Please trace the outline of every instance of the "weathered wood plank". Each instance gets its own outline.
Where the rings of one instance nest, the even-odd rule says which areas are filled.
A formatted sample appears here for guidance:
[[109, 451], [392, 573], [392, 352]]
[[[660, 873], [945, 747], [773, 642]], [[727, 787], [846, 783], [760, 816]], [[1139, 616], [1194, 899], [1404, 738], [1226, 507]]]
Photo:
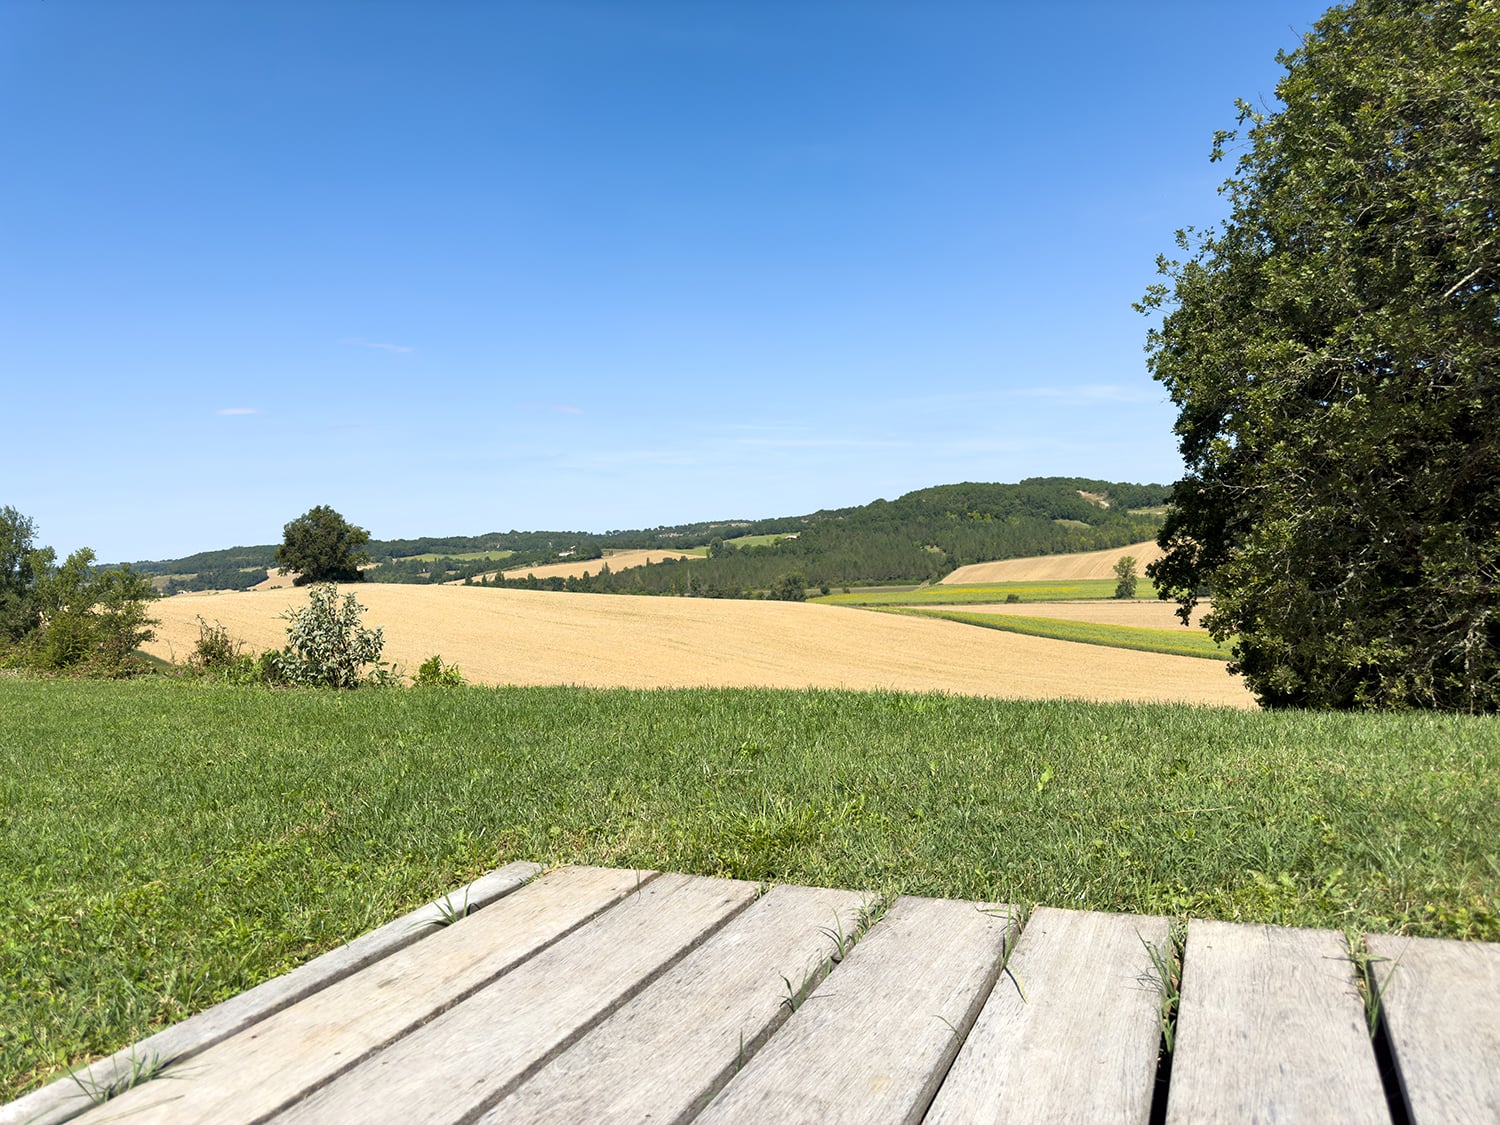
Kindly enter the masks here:
[[1147, 943], [1170, 958], [1169, 922], [1164, 918], [1080, 912], [1043, 908], [1032, 914], [1008, 960], [1006, 971], [997, 983], [925, 1118], [928, 1125], [1010, 1121], [1148, 1122], [1161, 1037], [1160, 1012], [1162, 991]]
[[919, 1120], [999, 974], [1005, 944], [1015, 932], [1011, 908], [952, 901], [902, 897], [697, 1120], [701, 1122], [906, 1122]]
[[493, 1108], [480, 1122], [495, 1125], [675, 1121], [690, 1116], [717, 1092], [789, 1014], [788, 987], [815, 986], [836, 950], [836, 935], [854, 936], [864, 896], [851, 892], [784, 885], [776, 887], [693, 953]]
[[1189, 925], [1167, 1112], [1168, 1125], [1207, 1122], [1293, 1121], [1390, 1122], [1384, 1094], [1346, 941], [1335, 932], [1192, 920]]
[[1372, 954], [1383, 959], [1373, 965], [1402, 1088], [1413, 1122], [1500, 1122], [1500, 945], [1370, 934], [1366, 942]]
[[434, 932], [446, 904], [476, 910], [489, 905], [540, 873], [541, 866], [531, 862], [516, 862], [486, 874], [476, 881], [266, 982], [153, 1035], [78, 1072], [77, 1078], [66, 1077], [0, 1108], [0, 1125], [52, 1125], [70, 1119], [93, 1105], [88, 1091], [108, 1089], [140, 1059], [183, 1060]]
[[395, 953], [285, 1009], [85, 1114], [80, 1120], [91, 1122], [133, 1117], [157, 1125], [248, 1122], [275, 1113], [376, 1050], [511, 969], [641, 886], [642, 872], [567, 867], [540, 878], [498, 902]]
[[369, 1059], [277, 1117], [285, 1125], [315, 1121], [319, 1125], [413, 1125], [468, 1120], [494, 1102], [753, 901], [758, 891], [754, 883], [664, 874], [568, 938]]

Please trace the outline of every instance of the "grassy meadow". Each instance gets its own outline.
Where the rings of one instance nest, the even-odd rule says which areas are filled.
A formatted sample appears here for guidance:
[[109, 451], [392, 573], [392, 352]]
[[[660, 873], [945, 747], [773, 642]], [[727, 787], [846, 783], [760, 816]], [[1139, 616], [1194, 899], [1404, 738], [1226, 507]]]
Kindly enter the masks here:
[[1500, 729], [1493, 718], [1248, 712], [1163, 704], [1091, 704], [873, 692], [694, 689], [467, 688], [339, 693], [241, 688], [159, 679], [116, 683], [6, 679], [0, 684], [0, 1092], [0, 1100], [255, 984], [496, 866], [515, 859], [603, 864], [1019, 903], [1500, 940]]

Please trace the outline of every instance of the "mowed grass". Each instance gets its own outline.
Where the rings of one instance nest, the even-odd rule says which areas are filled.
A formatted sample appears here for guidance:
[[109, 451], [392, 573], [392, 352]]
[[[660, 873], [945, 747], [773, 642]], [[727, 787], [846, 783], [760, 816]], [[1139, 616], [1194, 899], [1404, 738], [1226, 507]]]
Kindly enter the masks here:
[[[1116, 579], [1081, 579], [1075, 580], [1014, 582], [970, 585], [935, 585], [914, 589], [890, 591], [853, 591], [808, 599], [817, 602], [850, 606], [943, 605], [988, 604], [1005, 601], [1011, 594], [1023, 602], [1105, 599], [1112, 598], [1117, 584]], [[1155, 600], [1157, 591], [1151, 582], [1140, 580], [1137, 597], [1141, 600]]]
[[875, 608], [879, 611], [933, 617], [985, 628], [1087, 644], [1224, 661], [1230, 660], [1232, 644], [1219, 645], [1206, 633], [1198, 630], [1164, 629], [1029, 616], [892, 606]]
[[276, 974], [512, 859], [601, 864], [960, 898], [1500, 940], [1500, 730], [1492, 718], [1257, 713], [1180, 706], [1001, 701], [941, 695], [759, 690], [438, 689], [337, 694], [181, 684], [6, 681], [0, 693], [0, 1061], [0, 1100]]

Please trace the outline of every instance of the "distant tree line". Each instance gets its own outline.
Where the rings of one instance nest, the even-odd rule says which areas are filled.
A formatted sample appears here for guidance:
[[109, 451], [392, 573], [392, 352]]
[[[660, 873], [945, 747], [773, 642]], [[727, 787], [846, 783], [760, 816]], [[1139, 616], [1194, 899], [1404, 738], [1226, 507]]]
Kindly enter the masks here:
[[[574, 578], [541, 579], [531, 575], [494, 582], [513, 588], [733, 598], [783, 596], [790, 577], [814, 588], [936, 581], [964, 564], [1007, 558], [1105, 549], [1127, 545], [1154, 537], [1161, 521], [1155, 515], [1131, 513], [1130, 508], [1155, 508], [1166, 503], [1170, 491], [1161, 485], [1128, 485], [1072, 478], [1047, 478], [1016, 484], [961, 484], [927, 489], [857, 508], [801, 518], [794, 533], [771, 545], [736, 547], [731, 541], [715, 537], [707, 559], [669, 560], [613, 572], [606, 563], [598, 571]], [[1103, 496], [1104, 506], [1082, 496], [1081, 491]]]
[[[491, 579], [489, 584], [610, 592], [751, 598], [786, 589], [781, 580], [798, 574], [811, 587], [933, 581], [969, 562], [1116, 547], [1153, 537], [1161, 520], [1154, 514], [1131, 514], [1131, 509], [1160, 509], [1170, 499], [1169, 487], [1078, 478], [1034, 478], [1015, 484], [965, 483], [918, 490], [891, 501], [763, 520], [721, 520], [635, 530], [496, 532], [479, 535], [367, 541], [359, 549], [375, 567], [361, 571], [364, 581], [424, 584], [478, 579], [485, 575], [560, 562], [604, 559], [607, 552], [637, 549], [670, 551], [708, 548], [712, 557], [608, 573], [603, 565], [586, 580]], [[204, 589], [244, 589], [258, 584], [277, 563], [278, 545], [203, 552], [178, 560], [138, 562], [135, 569], [158, 578], [163, 593]], [[785, 537], [773, 545], [737, 546], [735, 540], [772, 535]], [[315, 509], [287, 526], [317, 522]], [[459, 558], [477, 552], [494, 553], [492, 558]], [[1105, 507], [1081, 494], [1103, 497]]]

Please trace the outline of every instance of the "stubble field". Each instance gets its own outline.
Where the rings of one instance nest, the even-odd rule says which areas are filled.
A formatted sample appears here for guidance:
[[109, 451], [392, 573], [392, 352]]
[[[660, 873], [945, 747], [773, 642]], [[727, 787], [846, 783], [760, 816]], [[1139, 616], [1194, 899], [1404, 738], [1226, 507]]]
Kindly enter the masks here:
[[1114, 577], [1114, 567], [1121, 557], [1129, 556], [1135, 558], [1138, 574], [1143, 573], [1145, 566], [1161, 557], [1163, 552], [1153, 539], [1138, 544], [1098, 551], [1023, 558], [973, 564], [957, 568], [941, 580], [940, 585], [984, 584], [1005, 582], [1107, 579]]
[[[1111, 701], [1167, 701], [1251, 708], [1253, 697], [1217, 662], [1099, 647], [979, 629], [952, 622], [872, 613], [843, 607], [773, 602], [634, 597], [458, 587], [367, 584], [349, 588], [369, 610], [363, 621], [386, 631], [385, 658], [409, 673], [432, 654], [459, 665], [471, 683], [649, 688], [689, 687], [761, 687], [928, 691], [987, 697]], [[284, 611], [307, 601], [305, 589], [176, 596], [152, 607], [161, 624], [148, 652], [169, 660], [185, 661], [198, 637], [197, 617], [223, 625], [253, 653], [285, 644]]]

